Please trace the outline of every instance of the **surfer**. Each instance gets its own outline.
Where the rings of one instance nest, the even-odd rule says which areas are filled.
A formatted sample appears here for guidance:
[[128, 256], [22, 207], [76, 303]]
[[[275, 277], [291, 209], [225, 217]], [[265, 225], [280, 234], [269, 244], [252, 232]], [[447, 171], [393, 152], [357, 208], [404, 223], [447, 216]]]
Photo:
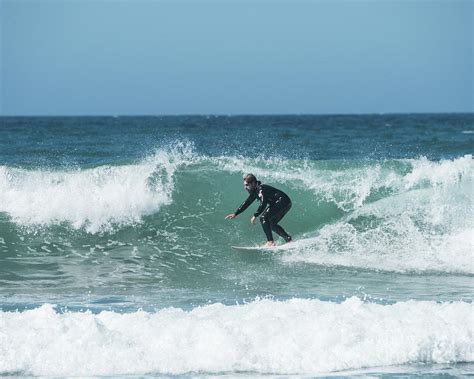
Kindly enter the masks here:
[[280, 236], [287, 242], [290, 242], [292, 239], [278, 223], [290, 209], [292, 205], [290, 198], [282, 191], [268, 185], [261, 184], [252, 173], [245, 176], [243, 184], [249, 195], [247, 199], [243, 202], [235, 212], [226, 216], [226, 219], [232, 219], [247, 209], [258, 196], [260, 205], [250, 220], [253, 225], [257, 217], [261, 215], [260, 220], [267, 239], [266, 247], [274, 246], [272, 230]]

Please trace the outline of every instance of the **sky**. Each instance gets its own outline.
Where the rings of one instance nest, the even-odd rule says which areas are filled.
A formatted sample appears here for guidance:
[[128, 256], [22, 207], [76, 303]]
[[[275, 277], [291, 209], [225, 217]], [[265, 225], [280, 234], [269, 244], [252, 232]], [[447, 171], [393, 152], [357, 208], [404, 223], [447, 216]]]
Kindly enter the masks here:
[[474, 112], [474, 1], [387, 1], [362, 1], [244, 0], [96, 1], [0, 0], [1, 44], [0, 55], [0, 115], [166, 115], [189, 114], [337, 114], [439, 112]]

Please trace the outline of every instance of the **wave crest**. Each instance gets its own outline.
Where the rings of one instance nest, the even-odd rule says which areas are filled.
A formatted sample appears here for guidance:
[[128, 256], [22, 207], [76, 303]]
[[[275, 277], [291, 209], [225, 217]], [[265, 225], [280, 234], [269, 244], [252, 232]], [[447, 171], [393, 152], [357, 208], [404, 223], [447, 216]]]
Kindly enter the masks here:
[[143, 216], [155, 213], [164, 205], [171, 203], [174, 186], [174, 175], [178, 168], [193, 158], [192, 145], [177, 142], [172, 148], [158, 151], [136, 164], [117, 166], [103, 166], [87, 169], [79, 169], [62, 171], [42, 170], [29, 171], [29, 170], [0, 166], [0, 211], [8, 214], [15, 223], [28, 227], [45, 226], [62, 223], [66, 223], [75, 229], [85, 228], [90, 233], [111, 229], [113, 225], [128, 225], [141, 222]]

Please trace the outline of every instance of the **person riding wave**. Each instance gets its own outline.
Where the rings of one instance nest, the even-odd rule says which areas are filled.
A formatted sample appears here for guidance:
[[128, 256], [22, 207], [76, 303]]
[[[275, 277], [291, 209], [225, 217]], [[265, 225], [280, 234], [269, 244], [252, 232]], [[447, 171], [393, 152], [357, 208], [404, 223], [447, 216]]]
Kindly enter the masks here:
[[292, 205], [290, 198], [282, 191], [268, 185], [263, 184], [252, 174], [247, 174], [244, 179], [244, 187], [249, 194], [248, 198], [244, 201], [234, 213], [227, 215], [225, 219], [232, 219], [247, 209], [258, 196], [260, 204], [250, 221], [254, 224], [257, 217], [261, 215], [260, 219], [263, 230], [267, 238], [267, 242], [264, 247], [270, 247], [274, 245], [272, 230], [280, 236], [287, 242], [291, 241], [292, 237], [278, 224], [290, 209]]

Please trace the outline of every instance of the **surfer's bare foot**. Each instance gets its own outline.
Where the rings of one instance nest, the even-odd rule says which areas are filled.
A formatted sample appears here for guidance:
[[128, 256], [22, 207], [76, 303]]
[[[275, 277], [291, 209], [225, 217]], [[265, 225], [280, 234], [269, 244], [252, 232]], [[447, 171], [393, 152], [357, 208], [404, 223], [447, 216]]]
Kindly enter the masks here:
[[275, 246], [275, 245], [273, 241], [269, 241], [263, 246], [266, 247], [271, 247]]

